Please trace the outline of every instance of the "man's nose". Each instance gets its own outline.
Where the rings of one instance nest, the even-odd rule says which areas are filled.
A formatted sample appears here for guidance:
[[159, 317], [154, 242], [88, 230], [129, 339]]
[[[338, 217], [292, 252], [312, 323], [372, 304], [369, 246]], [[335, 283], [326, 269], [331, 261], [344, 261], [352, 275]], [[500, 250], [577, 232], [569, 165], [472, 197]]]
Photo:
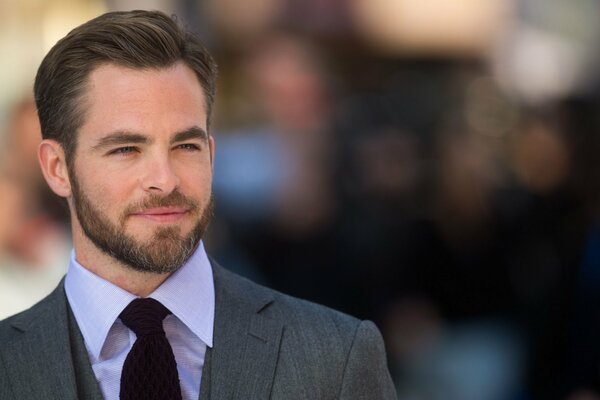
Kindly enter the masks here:
[[171, 161], [167, 155], [161, 156], [152, 155], [145, 166], [144, 176], [142, 184], [145, 191], [153, 192], [157, 193], [162, 192], [167, 194], [179, 187], [180, 181], [178, 175], [174, 169]]

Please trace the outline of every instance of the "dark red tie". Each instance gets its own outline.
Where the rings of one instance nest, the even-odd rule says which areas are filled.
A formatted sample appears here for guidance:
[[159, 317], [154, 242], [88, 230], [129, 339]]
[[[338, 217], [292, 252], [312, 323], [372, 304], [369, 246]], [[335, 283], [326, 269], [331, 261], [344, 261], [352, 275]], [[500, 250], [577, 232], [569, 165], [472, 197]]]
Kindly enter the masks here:
[[137, 335], [137, 339], [125, 360], [121, 376], [120, 400], [150, 400], [154, 399], [167, 400], [181, 400], [182, 398], [175, 358], [171, 347], [166, 337], [162, 324], [164, 318], [171, 312], [159, 302], [150, 298], [133, 300], [123, 311], [120, 315], [121, 321]]

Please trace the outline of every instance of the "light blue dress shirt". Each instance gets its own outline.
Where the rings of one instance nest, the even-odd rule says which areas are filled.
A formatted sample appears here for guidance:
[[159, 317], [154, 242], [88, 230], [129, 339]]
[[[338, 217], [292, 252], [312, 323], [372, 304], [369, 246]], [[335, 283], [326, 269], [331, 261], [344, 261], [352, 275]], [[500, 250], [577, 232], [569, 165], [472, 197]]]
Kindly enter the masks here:
[[[163, 322], [166, 335], [173, 349], [179, 375], [183, 399], [199, 399], [200, 385], [207, 346], [212, 348], [213, 336], [215, 297], [212, 270], [202, 242], [199, 246], [187, 262], [149, 296], [159, 301], [172, 312]], [[73, 251], [65, 282], [65, 289], [68, 301], [83, 336], [93, 370], [105, 400], [119, 399], [120, 380], [121, 372], [125, 358], [136, 340], [136, 335], [122, 323], [118, 317], [121, 312], [136, 296], [97, 276], [79, 264]]]

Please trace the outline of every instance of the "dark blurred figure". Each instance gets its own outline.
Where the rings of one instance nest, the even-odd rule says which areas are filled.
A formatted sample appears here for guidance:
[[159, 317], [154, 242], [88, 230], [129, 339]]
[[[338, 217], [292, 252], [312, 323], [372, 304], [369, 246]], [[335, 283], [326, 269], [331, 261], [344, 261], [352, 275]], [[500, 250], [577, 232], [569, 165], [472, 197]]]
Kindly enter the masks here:
[[[323, 64], [317, 52], [305, 40], [293, 35], [275, 33], [266, 36], [249, 49], [241, 64], [241, 72], [249, 83], [245, 104], [251, 106], [255, 121], [249, 128], [220, 133], [217, 137], [214, 186], [219, 218], [215, 225], [228, 233], [227, 245], [221, 253], [225, 257], [241, 253], [241, 264], [254, 264], [275, 288], [302, 297], [334, 306], [337, 293], [333, 259], [332, 230], [335, 217], [332, 177], [331, 93]], [[218, 238], [212, 244], [217, 247]]]
[[335, 182], [339, 207], [339, 222], [336, 234], [336, 263], [342, 265], [338, 279], [343, 285], [344, 302], [350, 311], [357, 315], [367, 315], [376, 319], [382, 318], [385, 306], [400, 292], [404, 293], [405, 287], [397, 287], [395, 282], [404, 281], [416, 265], [412, 252], [416, 229], [426, 210], [427, 155], [430, 149], [433, 128], [440, 118], [440, 108], [431, 89], [435, 83], [428, 83], [426, 74], [409, 74], [411, 79], [403, 80], [385, 90], [355, 96], [343, 102], [336, 121], [338, 150]]
[[455, 85], [465, 65], [450, 63], [418, 63], [411, 68], [406, 63], [385, 90], [357, 97], [346, 105], [338, 125], [340, 147], [339, 190], [343, 214], [340, 218], [338, 262], [346, 269], [340, 280], [346, 283], [346, 303], [358, 315], [368, 315], [383, 324], [401, 398], [450, 399], [485, 399], [508, 398], [516, 393], [522, 373], [519, 366], [522, 359], [517, 330], [512, 319], [513, 296], [503, 253], [505, 241], [498, 229], [496, 194], [506, 183], [505, 171], [488, 144], [462, 120], [464, 85]]
[[570, 394], [569, 400], [580, 398], [600, 399], [600, 318], [600, 229], [599, 220], [600, 188], [598, 181], [600, 166], [598, 159], [600, 152], [600, 100], [597, 95], [564, 100], [558, 106], [559, 126], [569, 148], [572, 166], [567, 188], [571, 199], [578, 206], [577, 220], [572, 214], [556, 213], [563, 219], [556, 222], [565, 237], [555, 243], [562, 265], [555, 279], [560, 292], [546, 300], [538, 315], [546, 316], [545, 324], [540, 324], [539, 338], [534, 338], [537, 364], [533, 365], [534, 384], [541, 396], [551, 399], [565, 398]]

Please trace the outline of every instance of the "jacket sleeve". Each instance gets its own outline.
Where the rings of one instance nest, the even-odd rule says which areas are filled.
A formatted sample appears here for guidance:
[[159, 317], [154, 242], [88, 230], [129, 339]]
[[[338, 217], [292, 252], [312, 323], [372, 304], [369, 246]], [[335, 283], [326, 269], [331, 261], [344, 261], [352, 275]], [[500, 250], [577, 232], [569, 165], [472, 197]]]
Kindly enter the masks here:
[[383, 339], [377, 327], [371, 321], [362, 321], [358, 327], [346, 363], [339, 398], [341, 400], [397, 400], [397, 394], [388, 369]]

